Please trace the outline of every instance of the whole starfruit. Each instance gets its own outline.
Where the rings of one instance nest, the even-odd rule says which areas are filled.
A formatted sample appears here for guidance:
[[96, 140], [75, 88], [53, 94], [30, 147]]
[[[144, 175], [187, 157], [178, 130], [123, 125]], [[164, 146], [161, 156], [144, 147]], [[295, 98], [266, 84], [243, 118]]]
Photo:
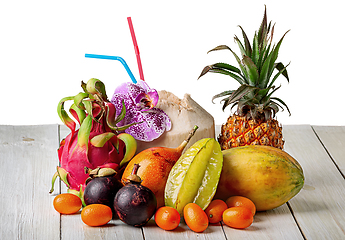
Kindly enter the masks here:
[[195, 203], [204, 209], [209, 205], [216, 191], [222, 169], [223, 161], [223, 155], [219, 143], [213, 138], [204, 138], [193, 144], [179, 159], [173, 167], [169, 174], [169, 175], [165, 189], [165, 205], [175, 208], [180, 214], [182, 217], [184, 206], [191, 202]]
[[[115, 105], [108, 101], [104, 84], [98, 79], [92, 78], [86, 84], [82, 81], [82, 87], [84, 91], [74, 96], [64, 98], [59, 102], [57, 110], [60, 118], [65, 125], [72, 131], [66, 138], [61, 141], [58, 153], [60, 164], [57, 168], [57, 172], [53, 176], [51, 193], [54, 189], [54, 183], [58, 175], [68, 188], [68, 191], [82, 197], [85, 186], [85, 181], [89, 175], [84, 169], [109, 168], [116, 170], [125, 162], [130, 160], [134, 155], [136, 151], [136, 141], [131, 135], [124, 133], [118, 135], [118, 131], [121, 131], [137, 123], [119, 127], [115, 125], [122, 120], [126, 113], [126, 109], [124, 103], [121, 111], [116, 117]], [[70, 107], [69, 111], [81, 127], [76, 129], [77, 123], [70, 117], [64, 108], [64, 103], [70, 100], [74, 102]]]

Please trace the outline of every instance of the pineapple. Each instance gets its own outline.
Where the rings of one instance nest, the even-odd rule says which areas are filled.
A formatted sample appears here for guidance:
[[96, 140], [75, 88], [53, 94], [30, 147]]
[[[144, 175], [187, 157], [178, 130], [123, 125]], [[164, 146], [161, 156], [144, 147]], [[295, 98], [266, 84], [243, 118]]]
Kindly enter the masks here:
[[[273, 85], [279, 75], [283, 75], [289, 83], [289, 80], [286, 68], [289, 64], [285, 66], [280, 62], [276, 62], [282, 41], [287, 32], [283, 36], [277, 44], [272, 44], [274, 28], [271, 23], [267, 24], [266, 6], [264, 16], [258, 32], [255, 33], [252, 45], [246, 34], [240, 25], [244, 41], [243, 44], [235, 34], [234, 38], [240, 49], [242, 57], [242, 60], [227, 45], [221, 45], [209, 51], [224, 50], [230, 50], [238, 62], [239, 68], [225, 63], [217, 63], [205, 67], [201, 73], [199, 78], [209, 72], [219, 73], [230, 76], [237, 81], [240, 85], [238, 89], [225, 91], [214, 96], [212, 100], [221, 97], [226, 97], [221, 100], [223, 103], [223, 110], [230, 105], [232, 110], [236, 105], [237, 109], [234, 114], [229, 116], [226, 123], [222, 125], [220, 134], [218, 140], [223, 150], [235, 147], [249, 145], [265, 145], [283, 149], [284, 142], [282, 134], [282, 127], [275, 118], [277, 112], [285, 107], [291, 116], [290, 110], [283, 100], [271, 95], [280, 88]], [[273, 75], [275, 69], [278, 71]]]

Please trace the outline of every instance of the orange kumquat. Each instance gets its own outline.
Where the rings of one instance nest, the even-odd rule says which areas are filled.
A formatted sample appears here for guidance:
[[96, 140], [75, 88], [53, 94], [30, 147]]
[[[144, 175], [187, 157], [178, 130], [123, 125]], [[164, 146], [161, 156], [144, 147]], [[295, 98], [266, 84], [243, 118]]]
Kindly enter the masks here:
[[82, 205], [82, 203], [81, 199], [77, 196], [73, 194], [69, 193], [64, 193], [56, 196], [53, 201], [53, 205], [56, 211], [62, 214], [73, 214], [77, 212], [81, 209]]
[[203, 209], [201, 207], [194, 203], [189, 203], [183, 208], [184, 219], [189, 228], [195, 232], [202, 232], [207, 229], [209, 223], [207, 215]]
[[92, 226], [101, 226], [107, 224], [112, 218], [112, 211], [110, 207], [106, 205], [100, 204], [90, 204], [83, 208], [83, 209], [81, 213], [81, 218], [83, 222], [87, 225]]
[[222, 200], [218, 199], [214, 199], [216, 200], [212, 200], [208, 207], [205, 209], [205, 213], [207, 214], [209, 222], [212, 223], [217, 223], [221, 221], [223, 212], [228, 208], [226, 203]]
[[230, 227], [234, 228], [243, 229], [249, 227], [253, 222], [253, 217], [252, 212], [248, 209], [244, 207], [232, 207], [230, 208], [229, 208], [223, 212], [223, 222]]
[[256, 212], [256, 208], [254, 203], [248, 198], [241, 196], [231, 196], [233, 197], [229, 197], [226, 201], [226, 205], [227, 203], [228, 208], [233, 207], [245, 207], [249, 209], [252, 213], [253, 217], [254, 216]]
[[165, 230], [172, 230], [178, 227], [178, 226], [180, 222], [180, 215], [176, 209], [168, 206], [162, 206], [164, 207], [160, 207], [156, 212], [154, 218], [157, 225], [161, 228]]

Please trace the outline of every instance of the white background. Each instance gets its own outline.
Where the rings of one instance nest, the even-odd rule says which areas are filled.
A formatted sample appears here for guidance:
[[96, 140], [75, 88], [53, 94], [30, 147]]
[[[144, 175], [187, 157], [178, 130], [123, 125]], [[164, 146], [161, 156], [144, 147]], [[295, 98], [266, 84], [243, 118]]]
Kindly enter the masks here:
[[274, 43], [278, 41], [287, 30], [291, 29], [283, 41], [278, 59], [285, 64], [292, 62], [288, 68], [290, 84], [282, 76], [275, 82], [283, 86], [274, 94], [286, 102], [293, 114], [289, 117], [287, 111], [278, 112], [278, 120], [284, 124], [345, 125], [344, 114], [344, 59], [345, 53], [344, 26], [345, 20], [342, 1], [257, 1], [216, 1], [97, 1], [6, 1], [2, 0], [0, 4], [0, 81], [1, 101], [0, 124], [40, 124], [61, 123], [56, 111], [57, 104], [61, 98], [76, 94], [81, 91], [80, 82], [94, 77], [104, 81], [109, 98], [118, 84], [130, 80], [125, 70], [118, 61], [90, 59], [83, 58], [85, 53], [121, 56], [125, 59], [137, 79], [139, 75], [132, 41], [126, 17], [132, 17], [142, 61], [145, 79], [150, 86], [159, 90], [165, 89], [182, 98], [185, 93], [190, 93], [193, 99], [214, 116], [216, 124], [224, 123], [230, 112], [230, 108], [222, 112], [220, 101], [211, 102], [212, 96], [227, 89], [236, 89], [239, 83], [229, 77], [211, 73], [197, 80], [202, 69], [207, 65], [219, 62], [225, 62], [236, 65], [236, 61], [230, 52], [224, 50], [207, 54], [208, 50], [224, 43], [240, 54], [233, 40], [235, 34], [242, 39], [239, 24], [243, 27], [250, 39], [259, 27], [263, 16], [265, 3], [267, 7], [268, 20], [276, 23]]

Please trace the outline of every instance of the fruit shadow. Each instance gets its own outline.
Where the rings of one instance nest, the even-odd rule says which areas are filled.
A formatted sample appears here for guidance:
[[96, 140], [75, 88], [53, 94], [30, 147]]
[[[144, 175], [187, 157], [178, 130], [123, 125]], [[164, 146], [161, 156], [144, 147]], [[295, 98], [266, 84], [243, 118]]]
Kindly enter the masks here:
[[109, 222], [106, 224], [98, 227], [105, 228], [110, 228], [116, 226], [117, 224], [110, 222]]
[[[155, 230], [156, 230], [158, 226], [157, 225], [154, 220], [155, 219], [151, 219], [148, 223], [143, 226], [143, 227], [145, 231], [145, 227], [146, 229], [155, 228]], [[186, 231], [188, 229], [184, 229], [181, 225], [182, 224], [186, 224], [184, 223], [180, 223], [180, 225], [176, 228], [173, 230], [171, 230], [175, 233], [181, 233]], [[171, 231], [161, 229], [162, 231], [166, 231], [169, 232]]]
[[260, 230], [261, 230], [263, 229], [257, 226], [255, 226], [255, 219], [253, 223], [253, 224], [246, 228], [242, 229], [237, 228], [233, 228], [228, 226], [223, 222], [221, 222], [221, 227], [223, 228], [224, 232], [226, 235], [231, 233], [231, 231], [237, 231], [254, 232]]

